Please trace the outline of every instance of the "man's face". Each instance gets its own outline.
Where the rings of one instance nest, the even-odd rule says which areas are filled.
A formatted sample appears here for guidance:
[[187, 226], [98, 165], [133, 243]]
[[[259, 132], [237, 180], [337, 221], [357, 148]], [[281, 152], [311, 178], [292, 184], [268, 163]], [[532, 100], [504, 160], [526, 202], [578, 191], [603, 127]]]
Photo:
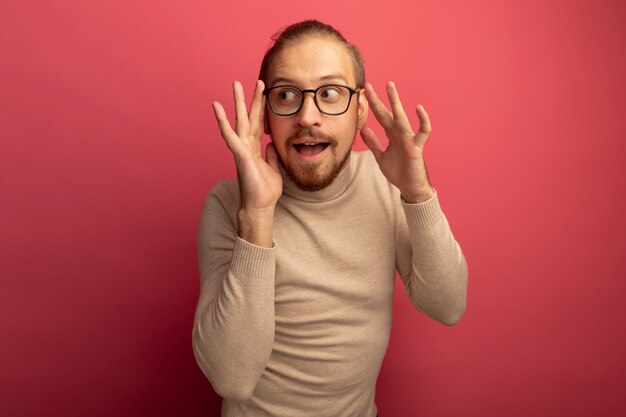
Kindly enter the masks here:
[[[315, 104], [313, 94], [305, 94], [303, 103], [299, 112], [290, 116], [277, 116], [266, 106], [267, 127], [276, 148], [279, 158], [289, 177], [300, 188], [307, 191], [313, 191], [323, 189], [333, 181], [345, 164], [350, 154], [356, 131], [364, 126], [367, 116], [367, 102], [361, 91], [353, 96], [348, 109], [344, 114], [334, 116], [321, 113]], [[310, 37], [285, 48], [276, 55], [268, 72], [267, 88], [279, 85], [292, 85], [302, 89], [314, 89], [325, 84], [338, 84], [355, 88], [354, 70], [350, 54], [346, 47], [333, 39]]]

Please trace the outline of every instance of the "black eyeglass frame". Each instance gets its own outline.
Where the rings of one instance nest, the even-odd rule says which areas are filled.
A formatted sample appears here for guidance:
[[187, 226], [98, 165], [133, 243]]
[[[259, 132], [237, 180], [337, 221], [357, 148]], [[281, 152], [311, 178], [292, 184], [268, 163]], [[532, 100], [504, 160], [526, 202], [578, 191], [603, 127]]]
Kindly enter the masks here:
[[[301, 89], [296, 86], [290, 85], [280, 85], [269, 88], [267, 88], [263, 91], [263, 95], [267, 97], [267, 101], [271, 110], [275, 115], [282, 116], [290, 116], [298, 113], [301, 109], [304, 103], [305, 93], [312, 93], [315, 104], [320, 113], [333, 116], [338, 116], [347, 112], [351, 103], [352, 96], [360, 90], [348, 86], [337, 84], [326, 84], [314, 89]], [[326, 112], [321, 109], [317, 100], [317, 91], [326, 87], [334, 87], [341, 87], [347, 89], [350, 94], [345, 110], [339, 113], [330, 113]], [[301, 100], [300, 104], [296, 110], [290, 113], [278, 113], [272, 108], [271, 101], [269, 98], [269, 94], [272, 90], [283, 87], [291, 87], [301, 92]]]

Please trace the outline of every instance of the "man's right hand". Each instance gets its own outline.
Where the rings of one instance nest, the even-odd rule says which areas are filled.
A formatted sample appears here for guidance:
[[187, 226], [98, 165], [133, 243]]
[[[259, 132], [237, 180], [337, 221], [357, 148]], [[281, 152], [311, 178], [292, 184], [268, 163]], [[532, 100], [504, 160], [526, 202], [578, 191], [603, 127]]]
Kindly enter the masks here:
[[261, 150], [261, 140], [263, 129], [263, 117], [265, 105], [263, 93], [264, 83], [258, 80], [256, 86], [249, 112], [247, 111], [243, 89], [241, 84], [235, 80], [233, 88], [236, 116], [236, 131], [233, 130], [222, 105], [216, 101], [212, 104], [222, 137], [233, 154], [235, 159], [241, 196], [238, 214], [238, 233], [239, 237], [255, 245], [267, 247], [272, 247], [273, 216], [276, 204], [282, 193], [282, 178], [279, 171], [277, 153], [271, 141], [266, 148], [266, 160], [264, 160]]

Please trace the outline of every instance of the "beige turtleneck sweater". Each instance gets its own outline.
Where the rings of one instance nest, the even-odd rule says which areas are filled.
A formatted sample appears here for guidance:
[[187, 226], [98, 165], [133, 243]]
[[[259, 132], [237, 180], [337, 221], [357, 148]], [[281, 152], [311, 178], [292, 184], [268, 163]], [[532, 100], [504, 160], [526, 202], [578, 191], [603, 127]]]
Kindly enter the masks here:
[[193, 329], [193, 348], [198, 363], [217, 393], [223, 397], [222, 417], [289, 417], [304, 416], [327, 417], [376, 417], [375, 384], [387, 346], [390, 331], [393, 293], [396, 268], [406, 287], [406, 294], [417, 308], [437, 320], [447, 324], [453, 324], [465, 310], [467, 264], [439, 204], [437, 193], [427, 202], [406, 205], [401, 199], [399, 191], [384, 178], [370, 152], [352, 153], [350, 161], [331, 185], [318, 192], [302, 192], [284, 175], [283, 194], [276, 207], [272, 249], [251, 245], [237, 236], [236, 214], [239, 204], [237, 180], [221, 181], [209, 193], [202, 212], [198, 238], [198, 249], [201, 289]]

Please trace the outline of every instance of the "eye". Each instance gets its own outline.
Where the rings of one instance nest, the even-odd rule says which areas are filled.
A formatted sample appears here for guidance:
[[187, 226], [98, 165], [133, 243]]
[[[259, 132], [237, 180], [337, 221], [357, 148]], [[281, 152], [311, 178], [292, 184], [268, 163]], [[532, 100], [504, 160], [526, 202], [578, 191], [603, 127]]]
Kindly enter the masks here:
[[298, 100], [300, 95], [298, 91], [292, 88], [281, 88], [276, 90], [276, 95], [279, 100], [283, 102], [288, 102]]
[[338, 99], [341, 94], [340, 88], [336, 86], [323, 86], [318, 92], [318, 97], [323, 100], [328, 101], [332, 101]]

